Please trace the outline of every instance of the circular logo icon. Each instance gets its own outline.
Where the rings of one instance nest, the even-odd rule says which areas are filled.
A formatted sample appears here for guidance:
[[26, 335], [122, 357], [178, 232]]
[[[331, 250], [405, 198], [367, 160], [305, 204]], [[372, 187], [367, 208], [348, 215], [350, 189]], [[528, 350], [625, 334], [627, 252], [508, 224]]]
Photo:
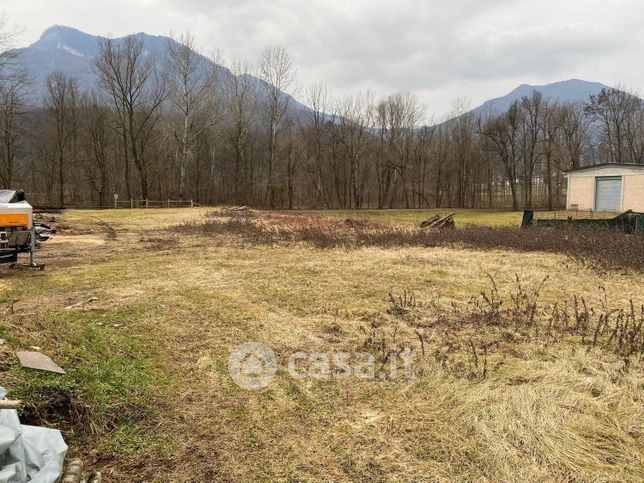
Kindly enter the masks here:
[[254, 342], [247, 342], [239, 345], [232, 351], [229, 357], [228, 364], [229, 372], [234, 382], [240, 387], [247, 390], [256, 390], [266, 387], [272, 380], [277, 370], [277, 361], [272, 350], [262, 343]]

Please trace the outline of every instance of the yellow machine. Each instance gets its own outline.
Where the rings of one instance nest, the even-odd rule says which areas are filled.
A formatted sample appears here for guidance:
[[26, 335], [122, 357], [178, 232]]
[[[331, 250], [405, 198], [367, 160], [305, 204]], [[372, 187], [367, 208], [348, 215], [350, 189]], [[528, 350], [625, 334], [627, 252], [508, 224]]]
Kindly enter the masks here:
[[13, 263], [17, 262], [17, 255], [21, 252], [30, 252], [30, 265], [34, 266], [33, 258], [33, 254], [36, 248], [36, 236], [34, 231], [33, 212], [33, 208], [25, 199], [24, 192], [12, 190], [0, 190], [0, 263]]

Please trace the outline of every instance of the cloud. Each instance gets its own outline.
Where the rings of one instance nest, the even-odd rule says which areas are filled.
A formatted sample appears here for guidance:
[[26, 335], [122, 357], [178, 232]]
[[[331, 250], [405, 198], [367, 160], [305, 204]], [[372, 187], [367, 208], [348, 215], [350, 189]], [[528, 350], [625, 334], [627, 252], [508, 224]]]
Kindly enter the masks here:
[[93, 0], [5, 0], [3, 4], [13, 21], [24, 26], [26, 41], [32, 41], [48, 26], [55, 23], [69, 25], [94, 34], [124, 34], [140, 31], [157, 34], [191, 30], [204, 51], [221, 49], [229, 59], [253, 61], [264, 46], [279, 43], [287, 47], [298, 70], [298, 81], [304, 91], [305, 85], [322, 81], [339, 94], [368, 89], [380, 96], [401, 90], [415, 92], [431, 112], [446, 113], [454, 97], [467, 96], [476, 104], [504, 94], [518, 84], [550, 82], [574, 77], [610, 83], [625, 82], [636, 87], [641, 83], [644, 67], [638, 63], [644, 37], [640, 28], [644, 15], [639, 0], [606, 1], [602, 0], [466, 0], [447, 2], [443, 0], [325, 0], [115, 0], [108, 2]]

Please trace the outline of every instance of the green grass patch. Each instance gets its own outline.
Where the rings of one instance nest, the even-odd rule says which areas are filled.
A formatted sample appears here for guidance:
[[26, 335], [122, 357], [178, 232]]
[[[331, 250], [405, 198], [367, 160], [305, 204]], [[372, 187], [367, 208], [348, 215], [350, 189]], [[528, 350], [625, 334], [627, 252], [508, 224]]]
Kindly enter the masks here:
[[[18, 382], [12, 385], [10, 395], [26, 402], [20, 418], [27, 424], [46, 425], [63, 429], [67, 438], [76, 439], [101, 438], [114, 451], [130, 453], [139, 450], [149, 439], [147, 433], [155, 414], [153, 393], [168, 384], [167, 378], [161, 373], [159, 363], [149, 351], [149, 347], [141, 336], [128, 333], [126, 321], [136, 315], [136, 310], [76, 312], [65, 311], [51, 312], [46, 321], [46, 333], [41, 335], [50, 339], [52, 346], [42, 349], [67, 371], [66, 375], [58, 375], [25, 369], [14, 363], [8, 374]], [[32, 342], [21, 341], [26, 345]]]

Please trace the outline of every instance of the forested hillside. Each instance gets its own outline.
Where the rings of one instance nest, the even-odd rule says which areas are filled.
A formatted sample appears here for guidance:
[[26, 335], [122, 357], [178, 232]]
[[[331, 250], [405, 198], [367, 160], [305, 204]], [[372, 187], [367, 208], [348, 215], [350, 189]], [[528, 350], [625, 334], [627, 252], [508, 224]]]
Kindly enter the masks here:
[[[70, 41], [53, 27], [31, 49], [11, 49], [11, 35], [1, 36], [0, 85], [0, 182], [3, 187], [22, 187], [36, 204], [63, 206], [112, 206], [114, 193], [122, 200], [194, 200], [202, 204], [225, 203], [275, 208], [303, 208], [548, 207], [560, 207], [565, 198], [564, 170], [602, 162], [644, 163], [644, 107], [640, 98], [621, 89], [605, 88], [579, 102], [556, 99], [548, 89], [532, 90], [523, 85], [514, 96], [472, 111], [465, 102], [456, 102], [450, 120], [426, 120], [431, 107], [422, 107], [412, 93], [397, 93], [380, 99], [367, 92], [335, 97], [321, 84], [306, 88], [295, 85], [295, 68], [283, 47], [267, 47], [255, 64], [233, 63], [223, 68], [220, 57], [198, 54], [190, 34], [170, 39], [139, 34], [119, 39], [85, 36]], [[66, 52], [67, 70], [52, 61], [49, 47]], [[302, 105], [287, 94], [297, 88]], [[562, 90], [573, 85], [562, 83]]]

